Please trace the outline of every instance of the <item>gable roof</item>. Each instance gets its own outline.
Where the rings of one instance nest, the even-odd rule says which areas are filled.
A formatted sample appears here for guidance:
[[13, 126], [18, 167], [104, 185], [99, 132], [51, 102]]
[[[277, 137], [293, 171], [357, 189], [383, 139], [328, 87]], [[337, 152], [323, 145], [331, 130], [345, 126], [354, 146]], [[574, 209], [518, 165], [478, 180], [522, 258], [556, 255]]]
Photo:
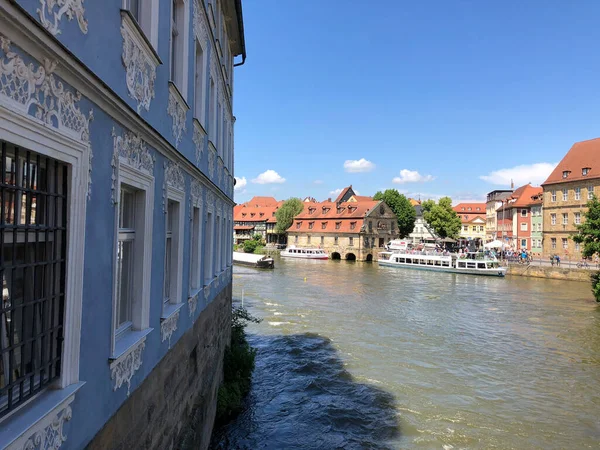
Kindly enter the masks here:
[[316, 203], [305, 204], [302, 212], [296, 216], [292, 225], [288, 231], [293, 232], [332, 233], [359, 232], [367, 215], [377, 207], [382, 201], [368, 200], [357, 202], [345, 202], [339, 203], [328, 201]]
[[507, 210], [513, 208], [524, 207], [528, 207], [534, 204], [541, 202], [540, 198], [543, 191], [542, 187], [531, 186], [531, 184], [527, 184], [520, 187], [514, 191], [510, 198], [509, 202], [498, 209], [497, 211], [502, 211]]
[[262, 196], [255, 196], [250, 200], [246, 202], [245, 201], [245, 205], [260, 206], [274, 206], [278, 204], [279, 202], [274, 197]]
[[344, 201], [347, 201], [352, 195], [356, 195], [352, 188], [352, 184], [342, 190], [338, 196], [335, 201], [336, 203]]
[[[559, 183], [600, 178], [600, 138], [597, 138], [575, 143], [561, 161], [542, 185], [542, 186]], [[582, 175], [582, 169], [589, 168], [588, 175]], [[563, 172], [570, 172], [566, 178], [563, 178]]]

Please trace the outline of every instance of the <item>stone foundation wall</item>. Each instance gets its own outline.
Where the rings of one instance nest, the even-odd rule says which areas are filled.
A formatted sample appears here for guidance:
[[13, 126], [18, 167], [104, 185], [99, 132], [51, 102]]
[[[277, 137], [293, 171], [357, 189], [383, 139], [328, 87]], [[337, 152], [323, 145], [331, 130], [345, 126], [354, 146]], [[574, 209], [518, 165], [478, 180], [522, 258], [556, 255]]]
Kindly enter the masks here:
[[230, 339], [231, 327], [231, 309], [232, 289], [230, 283], [202, 312], [191, 329], [182, 336], [149, 375], [88, 445], [88, 450], [113, 449], [155, 449], [159, 450], [180, 449], [206, 449], [209, 444], [216, 411], [217, 392], [222, 379], [222, 369], [224, 350]]
[[576, 269], [539, 266], [522, 266], [512, 265], [508, 268], [507, 275], [518, 276], [525, 276], [529, 277], [542, 278], [573, 281], [590, 282], [591, 271], [584, 269]]

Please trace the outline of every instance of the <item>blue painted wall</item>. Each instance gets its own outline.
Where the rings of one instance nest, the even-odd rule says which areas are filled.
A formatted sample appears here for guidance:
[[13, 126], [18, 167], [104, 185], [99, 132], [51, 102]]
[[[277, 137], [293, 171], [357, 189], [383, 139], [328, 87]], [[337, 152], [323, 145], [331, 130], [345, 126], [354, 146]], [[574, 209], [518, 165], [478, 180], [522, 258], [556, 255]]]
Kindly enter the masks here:
[[[109, 361], [111, 350], [114, 267], [113, 245], [115, 238], [114, 219], [118, 209], [111, 203], [113, 146], [112, 129], [122, 136], [124, 128], [97, 105], [84, 98], [77, 103], [82, 111], [94, 110], [94, 118], [90, 126], [90, 140], [93, 151], [91, 196], [87, 205], [80, 368], [80, 380], [87, 382], [78, 393], [72, 406], [74, 413], [72, 419], [65, 423], [64, 434], [69, 437], [62, 448], [82, 448], [96, 434], [127, 398], [126, 385], [113, 392]], [[82, 33], [76, 20], [69, 21], [63, 16], [60, 27], [62, 33], [55, 37], [135, 111], [137, 104], [128, 94], [125, 79], [125, 69], [121, 61], [123, 39], [120, 32], [121, 20], [121, 0], [89, 0], [84, 3], [88, 25], [87, 35]], [[147, 336], [142, 365], [132, 379], [131, 392], [137, 388], [168, 351], [168, 341], [161, 342], [160, 323], [163, 299], [165, 236], [165, 218], [163, 207], [164, 156], [154, 149], [150, 149], [155, 156], [154, 177], [155, 188], [152, 233], [152, 260], [150, 314], [150, 327], [155, 329]], [[167, 114], [169, 65], [169, 29], [170, 1], [160, 1], [159, 27], [160, 31], [158, 53], [164, 64], [158, 68], [155, 83], [155, 96], [148, 111], [142, 109], [141, 116], [173, 145], [172, 118]], [[171, 339], [172, 347], [191, 326], [200, 313], [231, 279], [213, 288], [207, 301], [200, 293], [196, 314], [190, 318], [187, 305], [191, 242], [190, 237], [189, 202], [191, 175], [185, 174], [186, 196], [183, 204], [184, 214], [182, 301], [184, 305], [181, 310], [177, 328]], [[186, 130], [177, 150], [195, 165], [195, 146], [192, 140], [193, 133], [192, 112], [187, 113]], [[194, 93], [193, 76], [194, 60], [193, 27], [190, 23], [190, 31], [188, 104], [192, 105]], [[37, 21], [40, 0], [18, 0], [19, 4]], [[216, 170], [211, 189], [219, 189], [230, 199], [233, 193], [225, 184], [227, 180], [223, 179], [218, 187]], [[204, 138], [204, 155], [199, 169], [208, 177], [208, 139]], [[11, 48], [29, 61], [39, 64], [30, 58], [13, 43]], [[205, 244], [215, 240], [215, 235], [201, 237]], [[216, 56], [209, 45], [207, 71], [211, 58]], [[226, 231], [227, 243], [232, 234], [231, 225]], [[201, 258], [201, 274], [206, 262]], [[194, 18], [190, 0], [190, 19]], [[205, 189], [204, 206], [208, 202]], [[208, 112], [208, 95], [206, 95], [206, 107]], [[0, 58], [5, 56], [0, 49]], [[204, 224], [202, 232], [207, 232]]]

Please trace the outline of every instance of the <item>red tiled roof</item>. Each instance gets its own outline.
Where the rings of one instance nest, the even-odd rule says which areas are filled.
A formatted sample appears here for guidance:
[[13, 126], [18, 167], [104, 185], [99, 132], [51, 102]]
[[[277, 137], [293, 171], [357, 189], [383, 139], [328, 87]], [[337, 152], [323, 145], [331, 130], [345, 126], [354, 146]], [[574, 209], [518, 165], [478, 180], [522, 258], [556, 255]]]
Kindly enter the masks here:
[[279, 202], [273, 197], [260, 196], [256, 196], [252, 198], [252, 199], [245, 203], [248, 206], [274, 206], [281, 202]]
[[274, 215], [275, 211], [283, 204], [282, 200], [270, 206], [257, 206], [247, 203], [236, 205], [234, 208], [234, 222], [244, 221], [245, 222], [276, 222]]
[[541, 197], [543, 190], [541, 187], [535, 187], [528, 184], [517, 188], [507, 199], [510, 203], [505, 204], [496, 211], [501, 211], [508, 210], [514, 208], [524, 207], [528, 207], [534, 204], [541, 203], [541, 200], [533, 200], [532, 197]]
[[[551, 184], [574, 181], [600, 178], [600, 138], [598, 138], [575, 143], [550, 175], [542, 185], [542, 186]], [[584, 176], [581, 171], [585, 168], [589, 169], [588, 174]], [[563, 178], [563, 172], [570, 172], [566, 178]]]
[[340, 209], [339, 213], [337, 203], [328, 201], [305, 204], [303, 211], [296, 217], [289, 231], [323, 233], [341, 233], [354, 232], [358, 233], [363, 224], [366, 214], [378, 205], [380, 201], [368, 200], [357, 202], [346, 202], [339, 204]]
[[373, 201], [373, 198], [368, 196], [363, 196], [356, 195], [352, 196], [357, 202], [368, 201]]
[[455, 211], [459, 214], [463, 214], [465, 213], [469, 214], [478, 213], [486, 213], [486, 203], [482, 202], [480, 203], [460, 203], [453, 207], [454, 211]]
[[352, 188], [352, 186], [350, 185], [342, 190], [338, 196], [335, 201], [336, 202], [340, 201], [346, 194], [348, 190]]

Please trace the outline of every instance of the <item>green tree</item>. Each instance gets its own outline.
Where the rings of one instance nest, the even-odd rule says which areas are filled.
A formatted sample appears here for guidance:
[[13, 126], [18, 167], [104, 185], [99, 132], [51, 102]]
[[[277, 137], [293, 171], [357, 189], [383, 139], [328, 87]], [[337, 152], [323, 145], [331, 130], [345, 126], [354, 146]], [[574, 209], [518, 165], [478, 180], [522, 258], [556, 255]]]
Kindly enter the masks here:
[[427, 200], [422, 202], [423, 214], [424, 219], [438, 236], [442, 238], [458, 238], [461, 228], [461, 221], [459, 215], [452, 209], [452, 200], [448, 197], [442, 197], [437, 204], [434, 200]]
[[400, 237], [404, 237], [409, 235], [413, 231], [416, 218], [416, 211], [407, 198], [395, 189], [388, 189], [383, 192], [378, 191], [373, 198], [375, 200], [383, 200], [392, 210], [396, 216], [399, 230]]
[[259, 242], [253, 239], [249, 239], [244, 242], [243, 246], [244, 252], [249, 253], [254, 253], [255, 249], [259, 246]]
[[302, 211], [304, 206], [302, 201], [298, 198], [290, 198], [282, 204], [282, 206], [275, 212], [275, 216], [277, 221], [275, 228], [275, 232], [279, 234], [284, 234], [292, 224], [295, 217]]
[[[577, 225], [578, 234], [570, 236], [576, 243], [583, 244], [582, 256], [587, 257], [591, 257], [595, 254], [600, 254], [600, 202], [595, 195], [587, 204], [588, 211], [584, 213], [584, 219], [581, 224]], [[600, 272], [596, 272], [591, 275], [592, 287], [592, 291], [597, 301], [600, 302]]]

